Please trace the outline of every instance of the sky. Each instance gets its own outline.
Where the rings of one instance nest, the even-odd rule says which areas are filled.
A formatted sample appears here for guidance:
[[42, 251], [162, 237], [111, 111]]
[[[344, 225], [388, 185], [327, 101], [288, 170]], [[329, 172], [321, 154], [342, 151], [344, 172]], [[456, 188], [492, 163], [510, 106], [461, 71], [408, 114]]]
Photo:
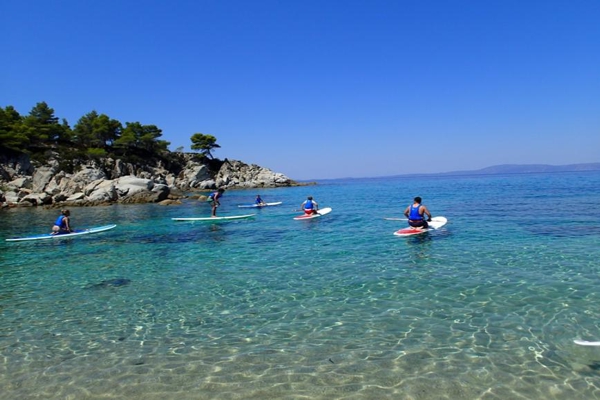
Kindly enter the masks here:
[[212, 155], [259, 165], [297, 180], [380, 176], [474, 170], [501, 164], [567, 164], [600, 162], [600, 1], [596, 0], [301, 0], [27, 0], [1, 0], [0, 9], [1, 58], [0, 63], [0, 107], [13, 106], [23, 116], [42, 100], [73, 127], [82, 116], [94, 110], [122, 122], [138, 122], [159, 127], [172, 150], [182, 146], [189, 152], [193, 133], [213, 134], [220, 146]]

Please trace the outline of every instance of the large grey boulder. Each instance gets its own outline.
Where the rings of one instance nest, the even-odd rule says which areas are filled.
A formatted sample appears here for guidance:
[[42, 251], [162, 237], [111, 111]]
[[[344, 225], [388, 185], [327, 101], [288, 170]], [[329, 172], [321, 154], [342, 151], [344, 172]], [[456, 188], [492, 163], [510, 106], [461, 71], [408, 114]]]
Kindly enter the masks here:
[[25, 203], [29, 203], [32, 205], [45, 205], [52, 204], [53, 200], [51, 196], [46, 193], [31, 193], [19, 200], [19, 205], [28, 205]]
[[118, 198], [117, 191], [113, 180], [98, 180], [91, 183], [85, 187], [83, 192], [86, 196], [86, 200], [94, 202], [109, 202], [116, 201]]
[[32, 179], [29, 177], [22, 177], [14, 180], [10, 182], [6, 185], [10, 188], [17, 189], [32, 189]]
[[116, 190], [119, 197], [131, 196], [137, 193], [145, 191], [151, 191], [154, 185], [153, 181], [149, 179], [138, 178], [134, 176], [126, 176], [117, 179], [114, 181]]
[[60, 183], [62, 179], [67, 177], [67, 175], [64, 171], [60, 171], [54, 175], [46, 185], [44, 190], [45, 192], [55, 196], [61, 193], [62, 191], [60, 187]]
[[242, 162], [233, 160], [223, 163], [215, 179], [217, 187], [265, 187], [290, 186], [294, 183], [290, 178], [280, 173], [275, 173], [271, 170], [254, 164], [249, 165]]
[[211, 178], [210, 172], [206, 165], [188, 164], [186, 168], [181, 172], [178, 179], [175, 183], [176, 186], [184, 188], [199, 188], [202, 182], [207, 180]]
[[11, 204], [12, 205], [17, 204], [24, 195], [19, 196], [19, 192], [11, 190], [9, 190], [4, 193], [4, 200], [7, 204]]
[[53, 177], [56, 171], [54, 167], [50, 166], [44, 166], [37, 168], [33, 174], [32, 184], [32, 188], [34, 192], [43, 192], [46, 187]]
[[94, 168], [85, 167], [67, 179], [62, 179], [59, 185], [60, 191], [67, 194], [72, 194], [74, 193], [83, 192], [84, 188], [89, 184], [100, 179], [106, 179], [106, 174], [101, 170]]

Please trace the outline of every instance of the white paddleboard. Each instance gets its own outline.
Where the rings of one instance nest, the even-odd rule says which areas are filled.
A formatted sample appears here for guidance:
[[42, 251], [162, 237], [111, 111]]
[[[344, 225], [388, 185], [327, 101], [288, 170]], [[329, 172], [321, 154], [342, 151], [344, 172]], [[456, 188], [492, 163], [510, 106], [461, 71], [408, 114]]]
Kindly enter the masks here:
[[441, 217], [434, 217], [428, 224], [428, 228], [424, 229], [411, 227], [404, 228], [394, 232], [394, 235], [399, 236], [409, 236], [421, 234], [432, 230], [439, 229], [447, 223], [447, 218], [439, 216]]
[[273, 202], [269, 203], [260, 204], [244, 205], [238, 205], [239, 208], [260, 208], [268, 206], [276, 206], [282, 204], [282, 202]]
[[600, 346], [600, 341], [592, 341], [578, 340], [574, 340], [574, 343], [579, 345], [586, 346]]
[[218, 217], [198, 217], [176, 218], [172, 218], [173, 221], [195, 221], [214, 222], [234, 220], [250, 218], [257, 214], [249, 214], [247, 215], [226, 216]]
[[115, 228], [118, 225], [114, 224], [112, 225], [108, 225], [102, 226], [86, 229], [76, 230], [70, 233], [48, 234], [44, 234], [19, 238], [15, 238], [5, 239], [10, 242], [23, 241], [29, 241], [38, 240], [66, 238], [84, 235], [102, 232]]
[[304, 214], [293, 218], [295, 220], [305, 220], [317, 218], [327, 214], [331, 212], [333, 208], [326, 207], [328, 208], [318, 209], [317, 214], [313, 214], [309, 215]]

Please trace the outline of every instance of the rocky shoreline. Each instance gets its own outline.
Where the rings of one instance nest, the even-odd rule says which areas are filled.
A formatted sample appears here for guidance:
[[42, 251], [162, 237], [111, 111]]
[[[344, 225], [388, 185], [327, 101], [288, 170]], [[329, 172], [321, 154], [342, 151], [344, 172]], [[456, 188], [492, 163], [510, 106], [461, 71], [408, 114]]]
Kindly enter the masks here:
[[301, 185], [285, 175], [257, 165], [234, 160], [211, 160], [199, 159], [196, 154], [181, 153], [181, 163], [169, 166], [163, 165], [159, 162], [154, 165], [136, 165], [119, 160], [105, 159], [82, 163], [72, 174], [59, 169], [59, 162], [53, 159], [41, 165], [36, 165], [26, 154], [11, 158], [7, 157], [0, 158], [0, 202], [2, 207], [24, 207], [41, 206], [60, 207], [105, 205], [117, 203], [144, 203], [177, 204], [190, 192], [217, 189], [284, 187]]

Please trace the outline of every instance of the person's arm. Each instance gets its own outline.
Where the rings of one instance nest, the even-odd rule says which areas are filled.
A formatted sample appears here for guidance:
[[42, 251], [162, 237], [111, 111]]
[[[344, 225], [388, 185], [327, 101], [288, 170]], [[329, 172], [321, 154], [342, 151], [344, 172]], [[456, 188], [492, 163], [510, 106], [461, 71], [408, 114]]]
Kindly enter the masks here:
[[318, 204], [317, 202], [313, 200], [314, 207], [315, 211], [318, 211]]
[[65, 216], [63, 220], [65, 224], [65, 229], [66, 227], [67, 232], [72, 232], [72, 230], [70, 224], [70, 218]]
[[430, 222], [432, 218], [431, 214], [427, 208], [426, 206], [422, 206], [423, 208], [423, 214], [426, 215], [427, 215], [428, 219], [427, 221]]
[[410, 208], [411, 207], [407, 207], [404, 212], [404, 214], [408, 219]]

